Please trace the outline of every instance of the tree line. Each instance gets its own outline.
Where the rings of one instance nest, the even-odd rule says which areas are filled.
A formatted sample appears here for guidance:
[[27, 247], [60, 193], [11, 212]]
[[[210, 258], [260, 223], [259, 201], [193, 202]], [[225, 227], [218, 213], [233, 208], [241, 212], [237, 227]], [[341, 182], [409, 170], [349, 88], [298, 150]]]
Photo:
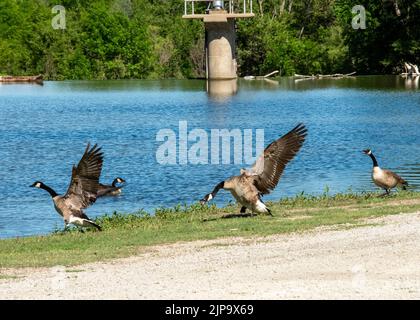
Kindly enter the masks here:
[[[181, 17], [184, 11], [184, 0], [60, 0], [59, 4], [65, 7], [66, 29], [54, 29], [51, 24], [54, 15], [51, 11], [58, 1], [42, 0], [1, 0], [0, 5], [0, 74], [20, 75], [43, 74], [45, 78], [58, 80], [71, 79], [194, 78], [204, 76], [204, 26], [200, 20], [186, 20]], [[362, 4], [366, 11], [366, 29], [353, 29], [352, 24], [355, 15], [351, 10], [358, 2], [349, 0], [253, 0], [255, 18], [237, 20], [237, 57], [240, 75], [258, 75], [279, 69], [282, 75], [336, 73], [356, 71], [360, 74], [382, 74], [399, 72], [405, 60], [419, 65], [420, 47], [420, 0], [367, 0]]]

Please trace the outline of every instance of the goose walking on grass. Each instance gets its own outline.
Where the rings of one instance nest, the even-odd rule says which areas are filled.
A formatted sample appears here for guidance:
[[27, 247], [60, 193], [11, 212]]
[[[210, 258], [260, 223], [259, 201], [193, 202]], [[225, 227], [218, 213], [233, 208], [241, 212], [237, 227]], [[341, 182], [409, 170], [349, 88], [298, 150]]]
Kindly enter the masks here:
[[122, 178], [118, 177], [113, 180], [113, 181], [111, 185], [109, 185], [99, 184], [98, 189], [97, 197], [110, 196], [117, 196], [121, 194], [122, 192], [122, 188], [125, 186], [123, 185], [126, 181]]
[[405, 180], [395, 173], [391, 171], [380, 168], [377, 161], [375, 157], [370, 149], [366, 149], [362, 151], [367, 155], [369, 155], [372, 160], [373, 164], [372, 175], [372, 179], [375, 185], [385, 190], [384, 196], [390, 194], [391, 189], [397, 187], [401, 187], [405, 191], [408, 184]]
[[71, 224], [81, 227], [94, 227], [100, 231], [101, 227], [88, 218], [88, 216], [82, 211], [96, 201], [99, 182], [99, 178], [101, 173], [103, 161], [103, 155], [100, 148], [95, 144], [91, 149], [88, 143], [83, 156], [77, 166], [73, 166], [71, 181], [66, 193], [62, 195], [57, 194], [54, 190], [40, 181], [37, 181], [29, 187], [33, 187], [43, 189], [49, 193], [52, 198], [56, 211], [62, 216], [66, 227]]
[[286, 166], [294, 157], [298, 153], [304, 142], [307, 134], [307, 130], [303, 124], [299, 124], [293, 129], [285, 135], [269, 144], [250, 170], [241, 169], [240, 175], [231, 177], [228, 179], [217, 184], [213, 191], [205, 196], [200, 202], [203, 205], [214, 198], [220, 189], [229, 190], [233, 196], [241, 206], [240, 214], [245, 214], [247, 208], [253, 212], [271, 214], [271, 211], [266, 206], [261, 199], [262, 195], [270, 193], [276, 186]]

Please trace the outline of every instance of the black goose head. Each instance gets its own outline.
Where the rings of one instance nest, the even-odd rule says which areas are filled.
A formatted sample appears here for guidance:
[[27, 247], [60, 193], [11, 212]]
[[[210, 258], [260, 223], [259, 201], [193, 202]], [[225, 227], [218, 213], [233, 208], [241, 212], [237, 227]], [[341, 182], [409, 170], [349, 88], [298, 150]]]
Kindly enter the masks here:
[[28, 186], [30, 187], [42, 189], [48, 192], [53, 198], [58, 195], [54, 190], [43, 183], [44, 182], [39, 181], [35, 181], [32, 185]]
[[29, 187], [37, 188], [41, 188], [45, 187], [44, 183], [43, 183], [40, 181], [36, 181], [31, 185]]
[[118, 177], [114, 180], [118, 183], [125, 183], [126, 182], [123, 178], [119, 177]]
[[115, 178], [112, 184], [114, 186], [116, 186], [117, 182], [119, 184], [124, 184], [126, 182], [123, 178], [119, 177], [118, 177], [116, 178]]
[[364, 153], [367, 155], [371, 155], [372, 153], [371, 149], [367, 149], [363, 150], [363, 154]]

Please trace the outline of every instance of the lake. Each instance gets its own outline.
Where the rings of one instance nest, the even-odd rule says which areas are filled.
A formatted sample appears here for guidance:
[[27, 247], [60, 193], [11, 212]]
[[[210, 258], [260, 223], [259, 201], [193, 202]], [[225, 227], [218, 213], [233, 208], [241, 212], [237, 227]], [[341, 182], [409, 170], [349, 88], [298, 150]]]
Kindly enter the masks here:
[[[209, 133], [211, 129], [263, 129], [266, 145], [303, 121], [310, 132], [300, 153], [289, 165], [274, 192], [263, 198], [267, 201], [301, 193], [320, 194], [327, 190], [331, 194], [352, 190], [357, 192], [377, 190], [370, 180], [371, 160], [361, 152], [366, 148], [372, 149], [382, 167], [394, 170], [405, 178], [415, 191], [420, 189], [420, 96], [417, 83], [395, 76], [368, 76], [352, 78], [295, 81], [291, 78], [283, 78], [276, 81], [254, 81], [238, 80], [236, 94], [206, 92], [206, 82], [201, 80], [127, 81], [79, 81], [45, 82], [43, 86], [26, 84], [0, 86], [0, 238], [44, 234], [63, 227], [63, 222], [54, 209], [48, 193], [28, 186], [39, 179], [60, 193], [66, 192], [70, 179], [72, 165], [79, 161], [88, 141], [102, 145], [105, 157], [101, 180], [108, 184], [119, 175], [128, 181], [121, 197], [101, 198], [85, 212], [91, 217], [116, 211], [129, 213], [142, 209], [152, 212], [154, 208], [194, 203], [210, 192], [217, 183], [230, 176], [237, 174], [244, 164], [187, 164], [163, 165], [157, 161], [156, 152], [163, 142], [157, 141], [156, 136], [161, 129], [179, 131], [179, 121], [187, 121], [189, 130], [202, 129]], [[214, 202], [221, 207], [233, 199], [227, 191], [220, 191]], [[212, 85], [213, 90], [221, 91]]]

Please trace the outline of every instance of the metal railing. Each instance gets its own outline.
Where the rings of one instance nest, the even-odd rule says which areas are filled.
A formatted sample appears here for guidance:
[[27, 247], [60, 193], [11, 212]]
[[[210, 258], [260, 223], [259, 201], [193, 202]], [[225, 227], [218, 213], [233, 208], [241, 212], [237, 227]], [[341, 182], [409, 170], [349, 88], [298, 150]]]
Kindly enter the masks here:
[[[252, 6], [252, 0], [222, 0], [217, 2], [223, 3], [223, 8], [230, 14], [242, 14], [253, 13]], [[198, 13], [196, 13], [196, 3], [201, 3], [205, 2], [207, 5], [205, 11], [197, 14], [201, 14], [209, 12], [206, 10], [212, 9], [214, 0], [185, 0], [184, 5], [184, 15], [194, 15]]]

